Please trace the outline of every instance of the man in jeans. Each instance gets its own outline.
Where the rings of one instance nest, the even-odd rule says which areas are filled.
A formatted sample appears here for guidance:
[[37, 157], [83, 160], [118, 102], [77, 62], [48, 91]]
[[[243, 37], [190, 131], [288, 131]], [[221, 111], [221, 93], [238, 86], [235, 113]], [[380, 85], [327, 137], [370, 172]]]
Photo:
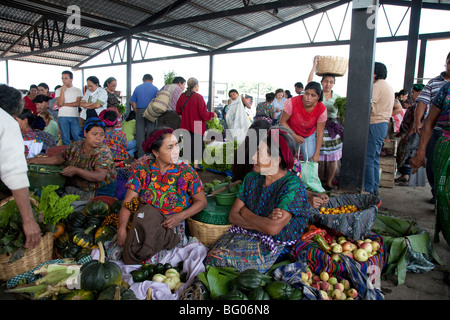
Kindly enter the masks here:
[[156, 128], [157, 121], [153, 122], [150, 121], [143, 116], [144, 111], [148, 106], [150, 102], [154, 99], [159, 91], [157, 87], [153, 85], [153, 77], [149, 74], [145, 74], [143, 77], [143, 83], [136, 87], [132, 95], [130, 103], [132, 107], [136, 114], [136, 133], [137, 155], [138, 158], [144, 155], [142, 144], [146, 139], [152, 130]]
[[[446, 70], [436, 77], [430, 80], [424, 87], [422, 91], [416, 100], [417, 104], [415, 115], [415, 126], [413, 130], [416, 133], [420, 133], [423, 126], [423, 121], [426, 117], [431, 104], [439, 90], [450, 80], [450, 51], [446, 59]], [[437, 141], [443, 134], [443, 129], [437, 124], [434, 129], [431, 137], [427, 145], [426, 154], [426, 167], [427, 179], [431, 187], [432, 198], [430, 202], [435, 204], [434, 185], [433, 158], [435, 146]]]
[[385, 65], [375, 61], [374, 72], [374, 79], [372, 97], [372, 102], [368, 141], [366, 157], [366, 163], [364, 185], [365, 191], [378, 196], [379, 182], [379, 163], [382, 146], [388, 130], [388, 123], [392, 114], [394, 103], [394, 92], [392, 88], [385, 80], [387, 76], [387, 69]]
[[74, 87], [72, 83], [73, 79], [73, 75], [71, 71], [62, 71], [62, 80], [63, 84], [60, 88], [56, 90], [55, 95], [57, 105], [61, 106], [58, 112], [58, 123], [61, 134], [62, 144], [67, 145], [71, 144], [71, 140], [76, 141], [82, 140], [79, 134], [81, 130], [79, 122], [79, 113], [78, 108], [83, 95], [81, 89]]

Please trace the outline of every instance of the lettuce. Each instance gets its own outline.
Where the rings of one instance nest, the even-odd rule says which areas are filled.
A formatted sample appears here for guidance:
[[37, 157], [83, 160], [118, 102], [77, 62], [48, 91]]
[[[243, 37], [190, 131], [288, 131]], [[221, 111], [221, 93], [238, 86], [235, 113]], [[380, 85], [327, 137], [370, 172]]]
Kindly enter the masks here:
[[63, 197], [59, 197], [55, 190], [59, 187], [55, 185], [48, 185], [42, 189], [42, 192], [40, 200], [39, 209], [43, 214], [43, 224], [50, 224], [54, 225], [74, 211], [74, 207], [70, 204], [79, 199], [79, 195], [64, 195]]

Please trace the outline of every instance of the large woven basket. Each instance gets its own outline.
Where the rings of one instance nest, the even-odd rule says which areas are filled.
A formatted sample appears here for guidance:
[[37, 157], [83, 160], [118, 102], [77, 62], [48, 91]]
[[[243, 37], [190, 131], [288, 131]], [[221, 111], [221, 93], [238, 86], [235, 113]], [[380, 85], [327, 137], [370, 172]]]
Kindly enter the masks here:
[[[52, 259], [54, 238], [53, 234], [49, 232], [44, 235], [38, 246], [31, 250], [26, 249], [23, 257], [11, 263], [8, 261], [11, 259], [11, 255], [0, 255], [0, 281], [6, 281], [18, 275], [28, 271], [42, 263]], [[0, 201], [0, 207], [15, 199], [12, 196]], [[39, 204], [36, 200], [30, 197], [30, 201], [36, 208]]]
[[348, 66], [348, 59], [346, 58], [334, 56], [321, 56], [316, 67], [316, 73], [318, 76], [322, 76], [326, 74], [330, 74], [336, 76], [342, 76], [346, 73]]
[[232, 226], [231, 224], [225, 225], [219, 225], [209, 224], [197, 221], [191, 218], [187, 218], [188, 224], [191, 235], [195, 237], [204, 245], [208, 247], [214, 244], [218, 239], [220, 237]]
[[28, 271], [34, 268], [40, 264], [52, 259], [54, 237], [52, 233], [47, 233], [41, 240], [40, 244], [32, 250], [26, 250], [24, 255], [22, 258], [11, 263], [9, 261], [12, 256], [4, 255], [0, 255], [0, 280], [5, 281], [10, 279], [18, 275]]

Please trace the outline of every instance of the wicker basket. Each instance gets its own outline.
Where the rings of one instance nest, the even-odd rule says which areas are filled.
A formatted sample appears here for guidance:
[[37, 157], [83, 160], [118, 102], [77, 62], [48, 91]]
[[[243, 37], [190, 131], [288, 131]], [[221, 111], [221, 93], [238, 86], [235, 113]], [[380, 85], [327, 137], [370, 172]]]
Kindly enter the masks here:
[[[6, 281], [18, 275], [28, 271], [42, 263], [52, 259], [54, 238], [53, 234], [49, 232], [44, 235], [38, 246], [31, 250], [26, 249], [24, 255], [22, 258], [11, 263], [9, 261], [12, 255], [0, 255], [0, 281]], [[14, 200], [13, 195], [1, 201], [0, 206], [1, 207], [10, 201]], [[38, 207], [39, 203], [34, 199], [30, 197], [30, 201], [33, 206]]]
[[227, 225], [219, 225], [209, 224], [201, 222], [188, 218], [188, 223], [189, 229], [191, 234], [195, 237], [204, 245], [209, 247], [215, 243], [218, 239], [221, 236], [232, 226], [231, 224]]
[[348, 67], [348, 59], [346, 58], [334, 56], [320, 56], [316, 69], [316, 73], [318, 76], [322, 76], [325, 74], [331, 74], [335, 76], [344, 76]]
[[18, 275], [28, 271], [36, 267], [40, 264], [52, 259], [53, 248], [53, 244], [54, 238], [52, 233], [47, 233], [41, 240], [40, 244], [32, 250], [26, 250], [24, 255], [22, 258], [11, 263], [9, 263], [10, 256], [4, 255], [0, 255], [0, 280], [6, 281]]

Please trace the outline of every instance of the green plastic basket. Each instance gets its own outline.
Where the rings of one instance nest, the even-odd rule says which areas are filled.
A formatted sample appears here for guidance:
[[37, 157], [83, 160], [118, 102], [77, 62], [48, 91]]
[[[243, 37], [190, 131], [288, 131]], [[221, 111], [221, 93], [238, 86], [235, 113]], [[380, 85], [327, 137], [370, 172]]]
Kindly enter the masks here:
[[64, 166], [43, 165], [31, 164], [28, 167], [28, 176], [30, 184], [30, 190], [37, 190], [48, 185], [57, 185], [61, 188], [63, 188], [66, 182], [66, 177], [59, 173], [64, 169]]
[[229, 217], [229, 213], [231, 209], [231, 206], [227, 206], [219, 205], [216, 200], [212, 197], [207, 197], [208, 202], [207, 207], [197, 214], [192, 217], [194, 220], [205, 223], [209, 224], [218, 225], [226, 225], [230, 224], [228, 217]]
[[[236, 200], [237, 194], [240, 188], [240, 184], [228, 188], [230, 189], [219, 193], [214, 196], [218, 204], [224, 206], [232, 206], [235, 200]], [[214, 186], [213, 190], [217, 190], [218, 189], [224, 187], [228, 185], [228, 183], [221, 183]]]

